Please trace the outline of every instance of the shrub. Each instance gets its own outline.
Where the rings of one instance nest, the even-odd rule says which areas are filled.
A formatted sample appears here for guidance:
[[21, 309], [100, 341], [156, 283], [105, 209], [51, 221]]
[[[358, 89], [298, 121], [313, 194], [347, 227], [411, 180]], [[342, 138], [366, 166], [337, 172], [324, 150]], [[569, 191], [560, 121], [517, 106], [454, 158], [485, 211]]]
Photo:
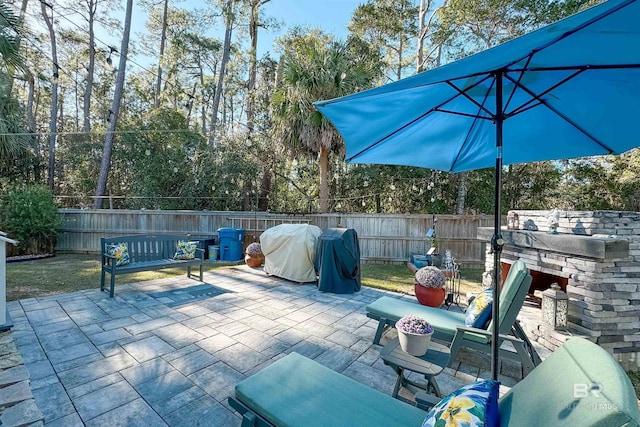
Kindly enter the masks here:
[[38, 185], [22, 189], [15, 189], [6, 194], [0, 205], [0, 223], [2, 230], [8, 233], [10, 237], [19, 241], [17, 249], [18, 254], [32, 254], [53, 253], [57, 235], [57, 230], [60, 226], [60, 219], [58, 215], [58, 209], [53, 200], [51, 191], [45, 186]]

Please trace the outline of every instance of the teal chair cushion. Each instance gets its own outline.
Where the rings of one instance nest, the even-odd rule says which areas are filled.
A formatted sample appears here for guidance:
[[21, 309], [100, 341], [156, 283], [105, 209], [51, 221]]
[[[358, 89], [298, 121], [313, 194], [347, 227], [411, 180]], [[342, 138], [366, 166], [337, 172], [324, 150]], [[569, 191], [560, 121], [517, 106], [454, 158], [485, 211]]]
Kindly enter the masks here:
[[[514, 319], [511, 321], [505, 323], [505, 319], [517, 296], [524, 279], [529, 273], [525, 263], [520, 260], [516, 260], [511, 266], [507, 276], [504, 282], [501, 286], [500, 291], [499, 317], [501, 326], [507, 325], [509, 330], [518, 312], [520, 310], [521, 304], [517, 307], [517, 311], [513, 315]], [[493, 330], [493, 318], [487, 328], [489, 331]], [[525, 293], [521, 301], [524, 302]], [[505, 331], [501, 331], [503, 334]]]
[[499, 382], [491, 380], [480, 380], [464, 386], [447, 396], [432, 408], [424, 420], [422, 427], [458, 426], [473, 427], [495, 427], [499, 426], [498, 411]]
[[320, 364], [295, 353], [291, 353], [238, 384], [235, 389], [235, 397], [255, 413], [259, 414], [273, 424], [279, 426], [304, 427], [335, 427], [342, 426], [419, 427], [424, 418], [425, 412], [336, 372]]
[[499, 410], [501, 425], [512, 425], [520, 427], [561, 426], [599, 427], [603, 426], [628, 427], [636, 427], [640, 425], [640, 415], [637, 398], [630, 380], [620, 365], [606, 350], [595, 344], [582, 338], [571, 338], [553, 353], [500, 399]]
[[473, 300], [467, 309], [466, 313], [465, 324], [475, 328], [486, 329], [491, 318], [491, 314], [493, 298], [493, 294], [492, 289], [488, 289], [478, 294]]

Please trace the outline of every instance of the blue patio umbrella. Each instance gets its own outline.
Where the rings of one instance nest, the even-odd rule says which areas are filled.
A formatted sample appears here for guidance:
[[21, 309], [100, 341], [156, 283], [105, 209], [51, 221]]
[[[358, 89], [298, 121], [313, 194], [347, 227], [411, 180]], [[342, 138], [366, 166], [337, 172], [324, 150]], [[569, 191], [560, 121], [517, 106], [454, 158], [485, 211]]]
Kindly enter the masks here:
[[[320, 112], [333, 123], [345, 140], [347, 162], [414, 166], [453, 172], [458, 172], [491, 167], [495, 168], [495, 216], [492, 246], [494, 253], [494, 293], [493, 318], [498, 321], [500, 255], [503, 244], [501, 236], [501, 190], [503, 165], [528, 162], [621, 153], [640, 145], [640, 25], [640, 0], [610, 0], [604, 3], [488, 50], [432, 70], [376, 88], [340, 98], [314, 103]], [[493, 329], [491, 369], [493, 378], [498, 379], [498, 325]]]

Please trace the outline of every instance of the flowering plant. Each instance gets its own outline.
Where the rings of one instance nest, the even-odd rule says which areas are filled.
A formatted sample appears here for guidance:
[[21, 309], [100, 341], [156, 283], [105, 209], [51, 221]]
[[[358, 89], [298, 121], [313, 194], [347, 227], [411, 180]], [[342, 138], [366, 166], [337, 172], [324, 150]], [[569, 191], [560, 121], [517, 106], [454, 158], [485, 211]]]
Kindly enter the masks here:
[[445, 277], [442, 271], [438, 268], [434, 266], [427, 266], [418, 270], [415, 274], [415, 282], [420, 285], [425, 287], [429, 287], [440, 288], [445, 286]]
[[253, 255], [258, 255], [263, 254], [260, 243], [255, 242], [250, 244], [249, 244], [245, 250], [246, 254]]
[[408, 315], [401, 318], [396, 324], [396, 328], [403, 331], [403, 332], [415, 334], [429, 334], [433, 332], [433, 327], [425, 319], [420, 317], [416, 315]]

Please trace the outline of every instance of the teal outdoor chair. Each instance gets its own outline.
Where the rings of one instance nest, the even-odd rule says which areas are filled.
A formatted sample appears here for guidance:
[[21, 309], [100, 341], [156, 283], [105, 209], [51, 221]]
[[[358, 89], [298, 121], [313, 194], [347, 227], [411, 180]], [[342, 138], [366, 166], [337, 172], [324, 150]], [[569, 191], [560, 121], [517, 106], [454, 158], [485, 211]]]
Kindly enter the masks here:
[[[422, 392], [415, 395], [419, 408], [382, 393], [296, 353], [291, 353], [237, 384], [234, 396], [228, 397], [228, 402], [242, 417], [242, 427], [340, 427], [357, 426], [378, 427], [421, 426], [426, 414]], [[597, 427], [603, 426], [640, 427], [640, 414], [634, 389], [628, 377], [617, 361], [606, 350], [583, 338], [571, 338], [538, 366], [526, 377], [500, 398], [498, 404], [499, 422], [500, 426], [535, 427], [562, 427], [566, 426]]]
[[[465, 313], [425, 306], [405, 299], [394, 298], [385, 296], [366, 306], [367, 316], [379, 321], [373, 343], [378, 345], [383, 334], [388, 327], [393, 328], [398, 320], [406, 315], [412, 314], [421, 316], [428, 320], [434, 328], [434, 338], [450, 343], [451, 354], [450, 367], [454, 365], [458, 350], [464, 347], [487, 353], [491, 353], [491, 341], [494, 324], [492, 320], [487, 329], [472, 328], [465, 325]], [[506, 278], [501, 288], [499, 312], [500, 318], [500, 357], [515, 360], [520, 362], [524, 376], [540, 363], [540, 357], [524, 332], [516, 318], [524, 302], [532, 280], [525, 263], [517, 259], [512, 265]], [[506, 340], [510, 345], [502, 345]]]

